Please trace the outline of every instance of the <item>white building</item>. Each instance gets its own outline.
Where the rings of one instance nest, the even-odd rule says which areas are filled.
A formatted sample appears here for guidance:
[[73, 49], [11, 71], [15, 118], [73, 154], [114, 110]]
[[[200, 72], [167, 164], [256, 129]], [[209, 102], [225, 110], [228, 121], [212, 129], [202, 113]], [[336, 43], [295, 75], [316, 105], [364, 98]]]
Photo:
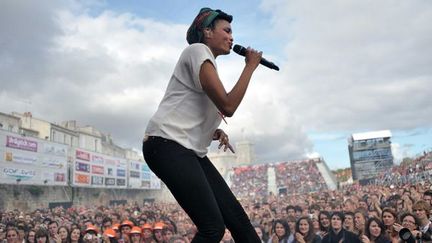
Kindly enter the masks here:
[[236, 143], [236, 158], [237, 166], [240, 165], [250, 165], [254, 163], [255, 163], [256, 158], [254, 148], [254, 144], [249, 141], [245, 140], [241, 141]]
[[50, 134], [51, 141], [59, 143], [66, 144], [72, 147], [78, 147], [79, 145], [79, 134], [75, 131], [71, 130], [59, 125], [53, 124], [51, 124], [51, 136]]
[[0, 129], [12, 132], [19, 133], [20, 123], [20, 118], [16, 117], [12, 115], [7, 114], [0, 112]]
[[12, 115], [19, 118], [20, 120], [20, 126], [22, 135], [40, 138], [41, 139], [50, 140], [51, 132], [51, 123], [40, 119], [36, 118], [33, 117], [31, 112], [24, 112], [23, 114], [15, 112], [12, 112]]
[[211, 153], [208, 154], [208, 157], [219, 172], [226, 180], [228, 178], [228, 174], [232, 167], [236, 166], [236, 155], [230, 152], [223, 152], [223, 150], [219, 150], [219, 151]]
[[244, 165], [250, 165], [256, 162], [255, 161], [254, 144], [248, 141], [241, 141], [236, 143], [234, 155], [228, 149], [225, 153], [222, 149], [217, 150], [216, 152], [212, 152], [208, 154], [209, 158], [224, 178], [227, 180], [229, 179], [229, 174], [233, 167]]
[[13, 112], [11, 115], [0, 113], [0, 122], [3, 126], [3, 129], [15, 132], [27, 136], [34, 137], [68, 145], [72, 147], [78, 147], [86, 150], [109, 155], [116, 157], [126, 158], [138, 160], [142, 160], [142, 156], [131, 149], [125, 149], [115, 144], [112, 140], [111, 135], [106, 135], [94, 127], [90, 126], [78, 126], [77, 121], [73, 120], [62, 122], [61, 125], [55, 124], [32, 116], [30, 112], [21, 113]]

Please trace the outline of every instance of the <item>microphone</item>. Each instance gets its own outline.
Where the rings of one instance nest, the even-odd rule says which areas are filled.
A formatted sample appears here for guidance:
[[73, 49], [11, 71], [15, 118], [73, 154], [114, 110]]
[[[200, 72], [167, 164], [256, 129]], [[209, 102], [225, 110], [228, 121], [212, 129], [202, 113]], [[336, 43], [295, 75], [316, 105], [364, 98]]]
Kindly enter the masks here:
[[[274, 63], [269, 61], [264, 58], [261, 58], [260, 64], [261, 64], [271, 69], [273, 69], [279, 71], [279, 67], [274, 64]], [[234, 44], [233, 51], [236, 53], [242, 56], [245, 56], [246, 52], [246, 48], [240, 45], [236, 44], [235, 46]]]

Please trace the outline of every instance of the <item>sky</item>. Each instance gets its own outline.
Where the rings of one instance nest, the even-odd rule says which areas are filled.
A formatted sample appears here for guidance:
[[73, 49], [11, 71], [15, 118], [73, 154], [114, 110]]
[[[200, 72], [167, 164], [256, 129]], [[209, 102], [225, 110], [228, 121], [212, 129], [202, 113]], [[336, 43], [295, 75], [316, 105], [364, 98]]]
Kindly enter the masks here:
[[[221, 126], [234, 142], [246, 139], [253, 142], [258, 162], [282, 162], [317, 156], [322, 156], [331, 169], [349, 167], [347, 138], [353, 133], [383, 130], [391, 130], [393, 151], [396, 162], [407, 156], [415, 156], [432, 147], [432, 0], [364, 0], [295, 1], [281, 0], [198, 1], [80, 0], [49, 1], [2, 0], [0, 4], [0, 112], [6, 113], [31, 111], [34, 117], [57, 123], [68, 120], [77, 120], [79, 125], [91, 125], [112, 136], [117, 144], [139, 151], [147, 122], [156, 110], [180, 53], [187, 45], [185, 38], [186, 30], [201, 7], [221, 9], [235, 17], [232, 23], [234, 42], [263, 51], [265, 58], [274, 62], [281, 68], [279, 72], [260, 66], [254, 74], [246, 95], [236, 113]], [[244, 65], [244, 58], [235, 54], [217, 57], [219, 74], [227, 90], [232, 88], [239, 76]]]

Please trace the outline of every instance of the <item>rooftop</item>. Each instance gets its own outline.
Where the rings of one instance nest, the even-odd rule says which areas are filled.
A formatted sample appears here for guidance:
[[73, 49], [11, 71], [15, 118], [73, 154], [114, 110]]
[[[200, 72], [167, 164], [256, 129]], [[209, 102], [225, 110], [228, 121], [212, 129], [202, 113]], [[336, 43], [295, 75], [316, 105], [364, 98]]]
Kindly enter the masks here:
[[378, 138], [382, 138], [391, 137], [392, 135], [390, 131], [391, 130], [382, 130], [380, 131], [375, 131], [360, 133], [356, 133], [352, 134], [352, 140], [355, 141], [360, 140], [364, 140]]

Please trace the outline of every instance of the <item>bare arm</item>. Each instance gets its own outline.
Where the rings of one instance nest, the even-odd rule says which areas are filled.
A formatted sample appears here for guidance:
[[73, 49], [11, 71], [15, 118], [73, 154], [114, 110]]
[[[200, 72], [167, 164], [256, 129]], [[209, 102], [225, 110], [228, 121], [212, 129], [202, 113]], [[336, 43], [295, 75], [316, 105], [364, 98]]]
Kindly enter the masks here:
[[262, 52], [258, 52], [252, 49], [248, 48], [246, 52], [246, 59], [245, 57], [246, 64], [237, 82], [230, 92], [227, 93], [218, 75], [214, 66], [208, 61], [204, 62], [201, 67], [199, 76], [201, 85], [203, 89], [219, 110], [224, 115], [230, 117], [232, 116], [240, 104], [244, 96], [253, 73], [256, 69], [261, 59]]

